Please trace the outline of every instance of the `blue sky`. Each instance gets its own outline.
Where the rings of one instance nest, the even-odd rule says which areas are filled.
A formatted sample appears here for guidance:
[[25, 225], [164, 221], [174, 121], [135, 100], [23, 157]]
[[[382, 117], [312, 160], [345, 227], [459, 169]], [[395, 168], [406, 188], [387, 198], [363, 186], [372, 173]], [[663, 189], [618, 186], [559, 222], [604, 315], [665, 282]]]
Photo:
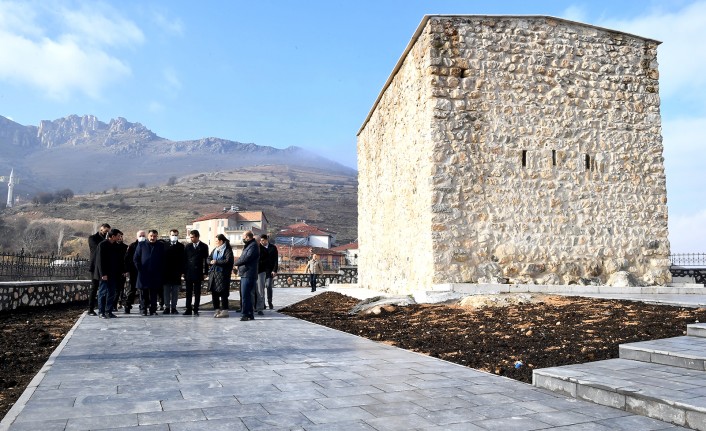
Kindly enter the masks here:
[[283, 148], [296, 144], [349, 166], [356, 167], [356, 133], [424, 14], [528, 14], [551, 15], [615, 29], [662, 41], [658, 53], [670, 219], [670, 237], [673, 252], [706, 251], [706, 190], [704, 186], [706, 158], [702, 141], [706, 132], [706, 57], [702, 45], [706, 24], [706, 1], [599, 0], [576, 1], [369, 0], [333, 1], [257, 0], [205, 1], [145, 0], [82, 1], [0, 0], [0, 114], [25, 125], [37, 125], [40, 120], [61, 118], [71, 114], [93, 114], [103, 121], [120, 116], [145, 125], [159, 135], [176, 141], [210, 136]]

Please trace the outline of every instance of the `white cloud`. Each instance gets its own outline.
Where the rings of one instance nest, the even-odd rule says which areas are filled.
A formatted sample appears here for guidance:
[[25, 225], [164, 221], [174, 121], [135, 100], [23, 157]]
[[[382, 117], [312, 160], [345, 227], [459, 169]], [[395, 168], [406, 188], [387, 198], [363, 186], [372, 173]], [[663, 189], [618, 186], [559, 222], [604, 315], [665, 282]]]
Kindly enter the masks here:
[[162, 29], [165, 33], [175, 35], [183, 35], [184, 30], [182, 21], [179, 19], [171, 19], [167, 18], [164, 14], [158, 12], [154, 12], [153, 19], [157, 26]]
[[0, 0], [0, 80], [32, 86], [53, 99], [67, 99], [77, 92], [98, 100], [106, 87], [131, 75], [131, 70], [128, 64], [110, 52], [109, 48], [138, 45], [144, 41], [144, 37], [138, 27], [115, 11], [100, 3], [95, 3], [73, 10], [58, 7], [52, 8], [55, 3], [24, 3]]

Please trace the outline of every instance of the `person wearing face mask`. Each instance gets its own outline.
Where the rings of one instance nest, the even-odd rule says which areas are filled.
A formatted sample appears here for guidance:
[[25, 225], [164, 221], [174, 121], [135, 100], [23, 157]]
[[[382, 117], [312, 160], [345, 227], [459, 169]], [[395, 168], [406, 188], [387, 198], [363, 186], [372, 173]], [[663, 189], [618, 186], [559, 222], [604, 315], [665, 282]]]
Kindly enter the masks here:
[[88, 315], [94, 316], [98, 315], [95, 311], [97, 303], [97, 296], [100, 280], [95, 278], [95, 263], [97, 246], [104, 240], [107, 238], [107, 235], [111, 228], [109, 224], [105, 223], [104, 222], [96, 233], [88, 237], [89, 255], [89, 270], [91, 274], [91, 289], [89, 295]]
[[182, 276], [184, 273], [185, 251], [184, 244], [178, 241], [179, 232], [176, 228], [169, 231], [169, 241], [166, 245], [165, 249], [164, 284], [164, 292], [163, 294], [165, 305], [163, 314], [180, 314], [177, 310], [177, 302]]
[[165, 252], [164, 243], [158, 240], [158, 231], [154, 229], [148, 231], [147, 240], [139, 243], [136, 249], [133, 261], [138, 272], [137, 278], [138, 278], [136, 287], [140, 293], [140, 297], [142, 312], [142, 316], [151, 315], [157, 315], [157, 292], [163, 289], [163, 277], [165, 257]]
[[[190, 315], [199, 316], [199, 309], [202, 283], [207, 277], [209, 270], [208, 264], [209, 256], [208, 246], [204, 243], [200, 241], [200, 234], [198, 230], [192, 230], [189, 232], [190, 244], [185, 246], [185, 274], [186, 300], [186, 308], [184, 315]], [[192, 306], [192, 296], [193, 298], [193, 309]]]
[[209, 290], [212, 294], [212, 301], [215, 318], [225, 318], [229, 317], [229, 304], [228, 300], [230, 288], [231, 273], [233, 269], [234, 259], [233, 253], [228, 239], [223, 234], [219, 234], [216, 238], [216, 246], [212, 251], [209, 257]]
[[144, 230], [139, 230], [136, 234], [136, 240], [128, 246], [124, 259], [125, 267], [129, 274], [129, 285], [124, 308], [124, 314], [130, 314], [132, 306], [135, 300], [137, 292], [136, 288], [137, 278], [137, 269], [133, 261], [136, 249], [139, 243], [146, 240], [146, 234]]

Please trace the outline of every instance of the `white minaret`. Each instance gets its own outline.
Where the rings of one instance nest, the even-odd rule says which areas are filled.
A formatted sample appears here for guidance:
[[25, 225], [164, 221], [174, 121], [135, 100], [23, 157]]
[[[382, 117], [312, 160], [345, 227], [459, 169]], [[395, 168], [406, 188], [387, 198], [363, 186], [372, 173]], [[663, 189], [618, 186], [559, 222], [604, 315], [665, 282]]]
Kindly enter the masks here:
[[14, 200], [13, 198], [14, 180], [14, 169], [12, 169], [9, 178], [8, 183], [8, 187], [7, 202], [6, 204], [7, 208], [11, 208], [13, 204]]

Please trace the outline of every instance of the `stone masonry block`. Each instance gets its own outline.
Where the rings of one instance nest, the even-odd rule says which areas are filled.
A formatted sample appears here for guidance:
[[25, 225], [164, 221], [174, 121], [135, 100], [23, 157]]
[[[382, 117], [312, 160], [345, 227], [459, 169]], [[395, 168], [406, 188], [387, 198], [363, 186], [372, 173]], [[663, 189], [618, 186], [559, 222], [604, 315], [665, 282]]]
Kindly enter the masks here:
[[641, 361], [642, 362], [651, 362], [651, 356], [650, 352], [632, 348], [625, 346], [620, 345], [619, 348], [619, 356], [621, 359]]
[[575, 383], [560, 379], [535, 373], [533, 375], [533, 386], [542, 388], [576, 398], [577, 390], [576, 383]]
[[685, 425], [686, 419], [686, 411], [666, 404], [658, 401], [645, 399], [637, 396], [627, 396], [625, 402], [625, 411], [637, 414], [679, 425]]
[[576, 398], [577, 398], [593, 402], [597, 404], [603, 405], [624, 410], [625, 408], [625, 395], [619, 394], [615, 392], [579, 384], [576, 390]]
[[655, 352], [651, 354], [651, 362], [659, 364], [672, 366], [689, 369], [704, 371], [704, 360], [700, 360], [673, 355], [669, 355]]
[[686, 421], [685, 426], [691, 428], [701, 431], [706, 431], [706, 413], [690, 411], [686, 411]]

